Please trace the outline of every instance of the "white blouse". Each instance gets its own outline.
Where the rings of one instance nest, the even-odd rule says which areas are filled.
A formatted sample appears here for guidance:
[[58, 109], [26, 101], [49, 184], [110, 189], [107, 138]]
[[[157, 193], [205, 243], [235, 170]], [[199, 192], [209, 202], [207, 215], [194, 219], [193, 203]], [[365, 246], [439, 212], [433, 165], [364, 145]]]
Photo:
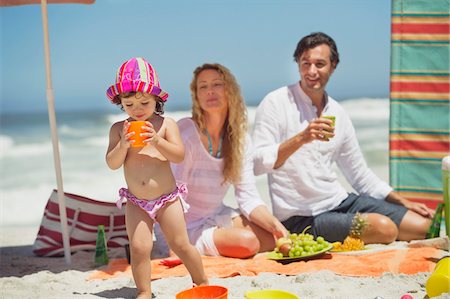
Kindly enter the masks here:
[[[223, 201], [228, 189], [231, 186], [229, 182], [223, 182], [223, 159], [211, 156], [204, 147], [201, 141], [199, 133], [195, 124], [191, 118], [185, 118], [178, 121], [180, 131], [185, 148], [185, 158], [183, 162], [179, 164], [170, 164], [176, 180], [187, 184], [188, 192], [186, 201], [190, 206], [189, 211], [185, 214], [188, 230], [193, 229], [202, 225], [206, 219], [212, 218], [219, 213], [224, 205]], [[246, 139], [243, 169], [241, 176], [241, 181], [233, 186], [236, 200], [241, 213], [248, 218], [249, 214], [258, 206], [265, 204], [260, 197], [255, 184], [255, 180], [253, 172], [253, 157], [251, 139], [247, 134]]]

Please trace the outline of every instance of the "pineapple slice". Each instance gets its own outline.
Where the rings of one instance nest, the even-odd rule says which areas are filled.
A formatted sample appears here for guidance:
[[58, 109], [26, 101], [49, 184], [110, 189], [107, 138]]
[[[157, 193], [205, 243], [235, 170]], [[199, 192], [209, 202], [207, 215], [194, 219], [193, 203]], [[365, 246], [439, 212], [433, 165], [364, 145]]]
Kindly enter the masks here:
[[351, 225], [349, 236], [346, 237], [343, 243], [339, 242], [334, 242], [333, 244], [334, 250], [339, 251], [350, 251], [363, 250], [365, 243], [360, 239], [365, 229], [368, 225], [367, 219], [360, 213], [356, 213], [356, 214], [352, 221], [352, 227]]

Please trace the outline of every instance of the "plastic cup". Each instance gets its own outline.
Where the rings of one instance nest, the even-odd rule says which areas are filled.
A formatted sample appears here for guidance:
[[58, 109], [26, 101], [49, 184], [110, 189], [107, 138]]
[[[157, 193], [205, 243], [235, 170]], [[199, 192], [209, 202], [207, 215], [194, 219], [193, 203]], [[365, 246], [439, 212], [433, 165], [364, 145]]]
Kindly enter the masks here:
[[260, 290], [256, 291], [249, 291], [245, 293], [245, 298], [248, 299], [298, 299], [300, 298], [291, 293], [285, 291], [279, 290]]
[[207, 286], [200, 286], [189, 289], [181, 292], [176, 295], [176, 299], [227, 299], [228, 297], [228, 292], [227, 288], [221, 286], [209, 285]]
[[450, 256], [446, 256], [437, 262], [434, 272], [430, 276], [426, 283], [426, 291], [429, 298], [438, 296], [443, 293], [447, 293], [450, 292]]
[[135, 133], [130, 139], [136, 141], [130, 146], [135, 147], [144, 147], [146, 144], [142, 141], [147, 138], [140, 136], [140, 134], [146, 132], [142, 130], [142, 126], [146, 125], [145, 124], [145, 121], [132, 121], [128, 123], [130, 124], [130, 125], [128, 129], [128, 133], [132, 132], [136, 132]]
[[335, 122], [336, 118], [337, 117], [328, 115], [324, 115], [320, 117], [327, 119], [328, 119], [332, 121], [331, 127], [335, 128], [333, 127], [335, 127]]
[[[334, 128], [335, 126], [335, 122], [336, 118], [335, 116], [327, 115], [322, 115], [321, 118], [323, 118], [328, 119], [332, 121], [331, 127]], [[329, 138], [326, 134], [327, 138], [325, 139], [329, 140]]]

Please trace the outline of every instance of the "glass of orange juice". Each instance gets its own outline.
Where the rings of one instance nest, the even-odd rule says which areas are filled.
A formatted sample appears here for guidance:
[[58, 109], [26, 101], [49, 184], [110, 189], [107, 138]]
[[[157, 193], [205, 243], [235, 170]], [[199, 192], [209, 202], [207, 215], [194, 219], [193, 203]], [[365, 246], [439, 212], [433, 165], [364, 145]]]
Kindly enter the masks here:
[[128, 133], [132, 132], [136, 132], [135, 133], [134, 135], [130, 137], [130, 140], [134, 140], [135, 142], [130, 146], [135, 147], [143, 147], [147, 144], [142, 141], [147, 138], [141, 136], [141, 132], [142, 133], [146, 132], [141, 128], [144, 126], [146, 122], [144, 121], [131, 121], [128, 129]]

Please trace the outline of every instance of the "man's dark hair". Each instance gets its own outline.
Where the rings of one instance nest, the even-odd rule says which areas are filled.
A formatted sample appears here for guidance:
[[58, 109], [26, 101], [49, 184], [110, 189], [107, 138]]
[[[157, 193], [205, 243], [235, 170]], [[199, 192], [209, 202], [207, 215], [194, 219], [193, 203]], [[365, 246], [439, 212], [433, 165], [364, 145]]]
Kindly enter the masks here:
[[331, 51], [330, 59], [335, 68], [339, 62], [339, 55], [335, 41], [329, 36], [324, 33], [320, 32], [314, 32], [309, 35], [304, 37], [298, 42], [297, 47], [293, 55], [294, 59], [297, 63], [302, 54], [306, 51], [310, 49], [314, 48], [323, 44], [328, 45]]

